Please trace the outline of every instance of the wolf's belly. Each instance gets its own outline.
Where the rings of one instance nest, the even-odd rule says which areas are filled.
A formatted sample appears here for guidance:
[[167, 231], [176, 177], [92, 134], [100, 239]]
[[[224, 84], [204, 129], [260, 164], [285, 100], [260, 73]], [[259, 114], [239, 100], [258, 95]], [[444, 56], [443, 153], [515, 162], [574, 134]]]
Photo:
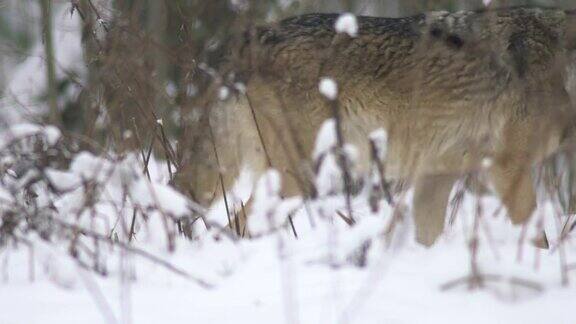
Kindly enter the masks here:
[[343, 129], [346, 142], [356, 145], [359, 154], [357, 162], [357, 167], [360, 172], [368, 172], [372, 159], [369, 138], [370, 133], [382, 128], [386, 131], [388, 136], [386, 163], [386, 177], [392, 179], [411, 179], [417, 174], [463, 174], [478, 169], [483, 158], [487, 156], [491, 145], [489, 133], [492, 127], [487, 119], [481, 116], [476, 118], [462, 114], [455, 114], [443, 116], [421, 114], [417, 113], [400, 115], [386, 114], [383, 108], [380, 113], [364, 114], [347, 114], [343, 120]]

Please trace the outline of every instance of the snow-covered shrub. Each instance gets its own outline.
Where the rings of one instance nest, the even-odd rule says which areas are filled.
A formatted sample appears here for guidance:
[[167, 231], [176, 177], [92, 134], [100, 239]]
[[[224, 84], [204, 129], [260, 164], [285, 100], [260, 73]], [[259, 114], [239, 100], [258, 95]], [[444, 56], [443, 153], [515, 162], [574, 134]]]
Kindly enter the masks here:
[[17, 124], [0, 134], [0, 216], [0, 246], [25, 243], [37, 246], [49, 246], [73, 257], [79, 265], [107, 274], [107, 256], [121, 248], [135, 249], [126, 245], [135, 240], [136, 236], [150, 248], [160, 250], [175, 250], [177, 238], [182, 235], [184, 223], [191, 223], [204, 213], [203, 209], [167, 184], [167, 177], [153, 168], [154, 160], [145, 163], [135, 153], [117, 157], [111, 153], [98, 155], [86, 151], [72, 152], [67, 148], [74, 147], [73, 142], [64, 144], [56, 127], [31, 124]]

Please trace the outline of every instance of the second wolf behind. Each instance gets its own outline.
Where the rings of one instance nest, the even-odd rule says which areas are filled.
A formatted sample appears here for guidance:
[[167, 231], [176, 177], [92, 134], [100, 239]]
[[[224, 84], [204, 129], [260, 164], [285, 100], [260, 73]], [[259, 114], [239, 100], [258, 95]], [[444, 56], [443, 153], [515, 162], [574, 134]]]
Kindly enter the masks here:
[[330, 107], [318, 90], [318, 82], [323, 76], [335, 80], [340, 90], [338, 96], [344, 139], [359, 149], [359, 171], [367, 171], [370, 159], [367, 136], [373, 129], [384, 128], [389, 136], [386, 178], [405, 181], [414, 187], [413, 208], [417, 240], [424, 245], [432, 245], [443, 230], [447, 204], [453, 184], [460, 175], [481, 169], [482, 160], [489, 157], [492, 162], [489, 172], [491, 184], [502, 200], [513, 223], [526, 223], [535, 208], [536, 202], [532, 176], [533, 165], [558, 150], [560, 144], [572, 136], [576, 114], [570, 98], [573, 83], [573, 57], [576, 46], [576, 14], [565, 10], [519, 7], [488, 11], [451, 13], [435, 12], [403, 18], [358, 17], [358, 36], [350, 37], [335, 32], [336, 14], [310, 14], [291, 18], [247, 32], [229, 53], [228, 62], [246, 85], [246, 95], [223, 110], [214, 112], [213, 124], [219, 127], [217, 144], [223, 164], [231, 171], [226, 177], [235, 178], [240, 165], [247, 164], [258, 177], [267, 167], [274, 167], [284, 174], [284, 195], [312, 194], [310, 158], [317, 133], [325, 119], [333, 117]]

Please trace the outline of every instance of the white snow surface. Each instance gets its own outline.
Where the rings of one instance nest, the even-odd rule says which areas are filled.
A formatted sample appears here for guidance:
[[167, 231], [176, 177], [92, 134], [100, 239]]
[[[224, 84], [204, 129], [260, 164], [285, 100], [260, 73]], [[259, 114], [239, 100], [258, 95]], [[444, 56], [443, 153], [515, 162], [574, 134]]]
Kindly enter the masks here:
[[[47, 174], [53, 185], [63, 191], [68, 191], [61, 199], [65, 201], [69, 198], [73, 201], [83, 201], [84, 199], [79, 199], [83, 194], [83, 184], [94, 180], [105, 183], [104, 189], [100, 194], [112, 203], [120, 204], [124, 193], [128, 195], [132, 204], [136, 207], [144, 209], [157, 208], [162, 212], [166, 212], [172, 215], [179, 216], [188, 213], [191, 202], [180, 193], [171, 187], [163, 184], [163, 179], [155, 178], [148, 179], [138, 175], [137, 170], [141, 168], [137, 157], [131, 155], [119, 161], [115, 162], [103, 159], [88, 152], [81, 152], [74, 158], [68, 171], [50, 169], [46, 170]], [[62, 208], [67, 209], [75, 203], [62, 203]]]
[[281, 176], [279, 172], [275, 170], [270, 170], [262, 176], [257, 183], [255, 192], [253, 213], [251, 214], [248, 222], [250, 233], [257, 235], [261, 234], [265, 234], [277, 229], [286, 222], [288, 215], [298, 209], [302, 203], [301, 199], [296, 197], [285, 199], [281, 199]]
[[358, 29], [359, 29], [356, 16], [351, 13], [344, 13], [339, 16], [336, 21], [335, 25], [335, 29], [337, 33], [343, 33], [347, 34], [351, 37], [356, 37], [358, 34]]
[[369, 134], [369, 138], [375, 146], [377, 152], [376, 152], [378, 157], [381, 161], [385, 160], [388, 152], [388, 135], [385, 129], [381, 128], [379, 129], [374, 131]]
[[[467, 193], [453, 225], [447, 225], [444, 234], [436, 245], [429, 250], [414, 243], [413, 226], [409, 218], [397, 223], [391, 237], [383, 236], [392, 221], [392, 208], [383, 202], [378, 212], [372, 213], [366, 205], [366, 197], [361, 195], [353, 199], [356, 222], [351, 228], [338, 217], [330, 217], [337, 210], [346, 211], [343, 196], [334, 195], [307, 202], [293, 217], [298, 238], [287, 228], [249, 240], [235, 241], [213, 230], [204, 232], [194, 240], [178, 239], [176, 252], [170, 254], [163, 248], [162, 225], [158, 217], [152, 217], [143, 232], [136, 237], [133, 245], [165, 260], [211, 287], [200, 285], [142, 257], [119, 252], [107, 254], [108, 277], [100, 277], [79, 267], [67, 256], [66, 247], [58, 248], [35, 237], [30, 237], [31, 248], [13, 246], [0, 251], [0, 309], [0, 323], [12, 324], [27, 323], [275, 323], [564, 323], [574, 323], [573, 307], [576, 295], [573, 285], [576, 275], [569, 274], [570, 287], [561, 286], [560, 257], [557, 246], [559, 219], [554, 218], [554, 208], [549, 204], [542, 205], [536, 214], [544, 217], [552, 249], [541, 251], [528, 244], [518, 245], [523, 232], [511, 224], [498, 209], [500, 203], [493, 197], [477, 198]], [[470, 274], [470, 251], [467, 243], [472, 234], [473, 215], [478, 203], [484, 211], [479, 239], [478, 269], [481, 273], [498, 276], [497, 280], [487, 282], [484, 289], [470, 290], [464, 284], [443, 291], [444, 284]], [[255, 214], [281, 207], [278, 195], [280, 181], [276, 171], [270, 171], [261, 179], [256, 191]], [[85, 154], [72, 167], [70, 173], [93, 177], [103, 176], [104, 171], [87, 171], [95, 168], [93, 157]], [[573, 264], [576, 256], [574, 240], [570, 238], [562, 248], [568, 263]], [[360, 247], [370, 240], [365, 267], [355, 266]], [[535, 233], [532, 223], [526, 241]], [[275, 226], [286, 220], [281, 217]]]
[[223, 86], [219, 88], [218, 93], [218, 98], [221, 100], [226, 100], [230, 95], [230, 90], [228, 87], [224, 86]]
[[26, 123], [20, 123], [13, 125], [2, 131], [0, 131], [0, 150], [14, 142], [17, 141], [34, 136], [40, 136], [45, 139], [47, 144], [51, 146], [55, 145], [61, 137], [61, 133], [59, 129], [51, 125], [44, 126], [36, 124]]
[[335, 119], [331, 118], [324, 121], [317, 135], [314, 149], [313, 156], [314, 160], [316, 160], [337, 146], [336, 133], [336, 124]]

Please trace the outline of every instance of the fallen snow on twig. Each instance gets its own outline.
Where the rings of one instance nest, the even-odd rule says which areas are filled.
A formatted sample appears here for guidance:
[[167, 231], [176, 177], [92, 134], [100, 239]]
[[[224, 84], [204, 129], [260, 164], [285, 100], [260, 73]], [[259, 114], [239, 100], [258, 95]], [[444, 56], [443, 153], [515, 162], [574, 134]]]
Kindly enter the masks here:
[[329, 78], [322, 78], [320, 81], [319, 85], [319, 89], [320, 93], [328, 99], [331, 100], [336, 100], [338, 93], [338, 88], [336, 83], [333, 79]]
[[358, 34], [358, 28], [359, 30], [357, 19], [355, 15], [350, 13], [345, 13], [340, 15], [336, 21], [335, 25], [335, 29], [337, 33], [344, 33], [352, 37], [356, 37]]

